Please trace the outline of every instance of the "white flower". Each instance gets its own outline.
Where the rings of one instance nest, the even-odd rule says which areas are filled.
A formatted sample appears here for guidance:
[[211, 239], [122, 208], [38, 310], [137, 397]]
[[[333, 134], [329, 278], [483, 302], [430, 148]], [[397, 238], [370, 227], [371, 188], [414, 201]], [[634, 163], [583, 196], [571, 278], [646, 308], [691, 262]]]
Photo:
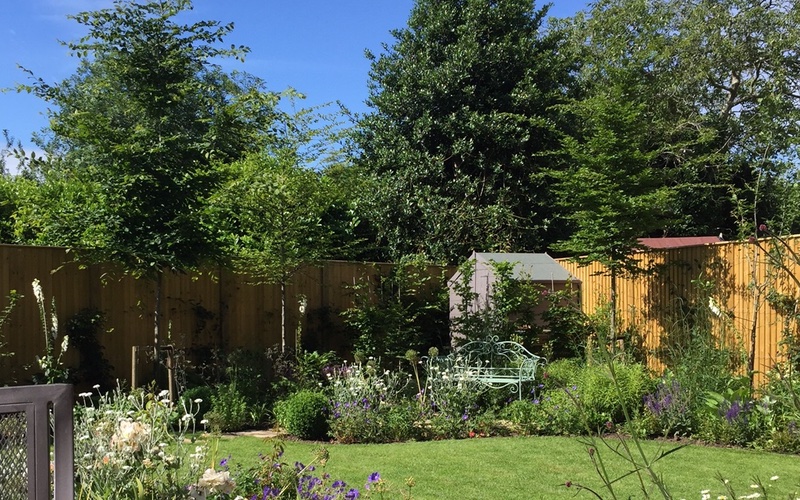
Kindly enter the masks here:
[[779, 476], [775, 475], [775, 476], [770, 477], [770, 481], [774, 481], [779, 479]]
[[94, 390], [95, 389], [99, 389], [100, 388], [100, 384], [97, 384], [93, 385]]
[[33, 280], [32, 284], [34, 295], [37, 301], [42, 304], [44, 303], [44, 297], [42, 289], [40, 282], [38, 278]]
[[202, 419], [200, 422], [201, 425], [207, 425], [209, 421], [206, 419]]
[[111, 445], [124, 451], [135, 452], [140, 450], [142, 444], [150, 437], [150, 429], [149, 425], [140, 422], [127, 420], [121, 420], [118, 424], [117, 429], [111, 439]]
[[91, 397], [92, 395], [92, 393], [90, 392], [83, 392], [78, 394], [78, 396], [82, 398]]
[[198, 398], [194, 400], [194, 403], [197, 404], [201, 404], [203, 401], [203, 399], [199, 398]]
[[737, 498], [744, 499], [749, 499], [760, 498], [761, 496], [761, 494], [757, 492], [756, 492], [749, 495], [741, 496]]
[[165, 398], [169, 393], [169, 391], [167, 390], [163, 390], [159, 392], [158, 397], [161, 398]]
[[209, 468], [204, 471], [203, 475], [198, 482], [198, 486], [211, 493], [229, 494], [233, 491], [235, 484], [228, 471], [216, 471]]

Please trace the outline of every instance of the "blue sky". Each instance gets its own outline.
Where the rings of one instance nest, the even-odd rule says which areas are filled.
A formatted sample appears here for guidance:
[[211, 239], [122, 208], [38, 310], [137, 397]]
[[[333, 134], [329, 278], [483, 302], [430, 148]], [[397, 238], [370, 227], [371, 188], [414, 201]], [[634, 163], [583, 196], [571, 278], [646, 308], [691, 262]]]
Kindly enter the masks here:
[[[279, 91], [291, 86], [307, 96], [304, 104], [310, 106], [338, 100], [354, 112], [366, 112], [367, 84], [369, 64], [364, 55], [365, 48], [379, 54], [383, 43], [392, 44], [391, 29], [404, 28], [414, 2], [408, 0], [194, 0], [193, 20], [215, 20], [235, 23], [235, 29], [226, 42], [250, 46], [252, 51], [243, 63], [231, 63], [229, 69], [241, 69], [264, 79], [271, 90]], [[110, 7], [112, 0], [23, 0], [4, 10], [0, 39], [0, 88], [9, 88], [26, 81], [26, 75], [16, 67], [20, 64], [48, 82], [57, 82], [72, 74], [78, 63], [57, 40], [73, 41], [83, 35], [82, 26], [66, 18], [67, 14]], [[30, 134], [46, 126], [44, 103], [34, 97], [13, 92], [0, 93], [0, 129], [8, 129], [14, 137], [29, 145]], [[585, 0], [555, 0], [550, 14], [558, 17], [569, 16], [586, 5]]]

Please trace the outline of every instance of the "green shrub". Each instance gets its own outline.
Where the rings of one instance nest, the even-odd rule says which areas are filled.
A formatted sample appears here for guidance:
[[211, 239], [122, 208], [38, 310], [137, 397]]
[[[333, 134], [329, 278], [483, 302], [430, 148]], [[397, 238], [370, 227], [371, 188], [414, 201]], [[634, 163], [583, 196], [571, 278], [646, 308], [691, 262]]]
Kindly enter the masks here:
[[577, 381], [585, 364], [580, 358], [570, 358], [568, 359], [562, 359], [551, 362], [546, 365], [541, 373], [541, 379], [545, 390], [555, 388], [564, 387]]
[[574, 398], [574, 392], [572, 388], [563, 388], [547, 391], [539, 399], [514, 401], [503, 410], [504, 417], [511, 421], [520, 433], [531, 435], [573, 435], [582, 434], [586, 432], [581, 414]]
[[320, 392], [308, 390], [301, 390], [291, 395], [286, 399], [275, 404], [274, 411], [278, 424], [290, 434], [302, 439], [322, 439], [326, 436], [328, 429], [326, 418], [326, 409], [328, 405], [328, 398]]
[[263, 351], [238, 348], [229, 353], [226, 360], [226, 373], [229, 383], [235, 386], [244, 398], [248, 406], [257, 406], [268, 401], [269, 386], [268, 382], [269, 366], [267, 353]]
[[229, 432], [244, 429], [248, 421], [248, 407], [247, 402], [244, 396], [234, 383], [218, 385], [215, 393], [211, 397], [211, 410], [205, 414], [205, 418], [208, 422], [210, 429], [215, 432]]
[[611, 423], [617, 425], [625, 421], [621, 400], [631, 412], [631, 419], [641, 411], [643, 396], [653, 389], [654, 383], [643, 365], [615, 362], [613, 366], [620, 391], [619, 395], [608, 366], [594, 364], [586, 365], [576, 359], [557, 360], [548, 365], [542, 379], [542, 393], [527, 406], [515, 403], [508, 413], [509, 417], [523, 432], [530, 434], [563, 434], [570, 435], [597, 431]]
[[592, 430], [598, 429], [610, 422], [616, 424], [623, 423], [625, 419], [623, 405], [629, 410], [631, 419], [641, 411], [643, 396], [653, 390], [655, 384], [643, 366], [639, 364], [615, 363], [613, 365], [616, 381], [616, 386], [611, 375], [610, 368], [604, 365], [588, 365], [582, 370], [580, 378], [577, 383], [580, 402], [587, 419], [587, 423]]

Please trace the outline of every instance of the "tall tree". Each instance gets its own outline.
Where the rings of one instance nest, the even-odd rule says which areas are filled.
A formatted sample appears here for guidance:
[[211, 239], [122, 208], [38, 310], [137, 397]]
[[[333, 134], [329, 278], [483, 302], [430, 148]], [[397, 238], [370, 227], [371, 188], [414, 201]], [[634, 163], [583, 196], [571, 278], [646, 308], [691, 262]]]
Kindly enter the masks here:
[[791, 0], [601, 0], [592, 3], [589, 11], [565, 22], [565, 31], [571, 32], [570, 47], [575, 50], [581, 63], [579, 81], [587, 95], [601, 94], [610, 87], [637, 82], [636, 91], [624, 96], [627, 100], [646, 105], [650, 123], [660, 122], [664, 151], [670, 151], [672, 175], [669, 181], [676, 193], [673, 222], [662, 229], [666, 234], [736, 234], [742, 221], [751, 230], [751, 212], [757, 205], [765, 218], [773, 218], [782, 203], [773, 187], [796, 175], [797, 131], [800, 115], [800, 7]]
[[39, 181], [55, 198], [35, 217], [42, 231], [32, 236], [39, 241], [76, 247], [83, 258], [121, 264], [127, 273], [156, 280], [155, 343], [159, 344], [161, 279], [164, 273], [188, 271], [219, 255], [219, 243], [204, 211], [207, 200], [219, 183], [213, 162], [229, 162], [263, 145], [263, 137], [275, 118], [276, 95], [265, 91], [261, 82], [249, 76], [224, 73], [211, 61], [227, 57], [243, 58], [246, 47], [221, 48], [221, 43], [234, 27], [206, 20], [189, 25], [179, 24], [175, 17], [192, 6], [190, 0], [162, 0], [145, 3], [116, 0], [111, 8], [70, 16], [89, 30], [85, 37], [65, 45], [81, 60], [77, 74], [54, 86], [36, 78], [31, 85], [20, 87], [45, 99], [50, 105], [50, 137], [44, 145], [52, 161], [29, 168], [28, 176]]
[[346, 254], [345, 232], [348, 218], [339, 212], [341, 197], [334, 185], [323, 173], [323, 168], [335, 155], [336, 148], [331, 136], [337, 124], [311, 107], [292, 114], [290, 126], [282, 127], [274, 141], [262, 150], [225, 167], [225, 182], [211, 200], [216, 223], [223, 233], [227, 254], [232, 257], [234, 269], [249, 276], [257, 283], [275, 283], [281, 287], [281, 349], [286, 350], [287, 286], [303, 267], [316, 264], [321, 259]]
[[375, 189], [365, 194], [365, 212], [389, 258], [396, 259], [405, 254], [420, 253], [440, 262], [454, 262], [466, 257], [471, 249], [530, 251], [544, 246], [553, 204], [549, 189], [531, 176], [549, 167], [540, 153], [554, 147], [558, 138], [553, 130], [559, 116], [549, 108], [563, 98], [569, 78], [568, 66], [559, 53], [560, 37], [541, 29], [547, 8], [537, 10], [530, 0], [416, 0], [406, 28], [393, 31], [395, 43], [378, 56], [367, 54], [371, 59], [369, 104], [373, 111], [360, 119], [355, 142], [359, 149], [358, 165], [373, 177]]
[[565, 108], [574, 114], [580, 124], [579, 133], [565, 138], [563, 148], [569, 167], [557, 175], [559, 182], [557, 187], [560, 203], [573, 227], [569, 238], [553, 246], [557, 249], [578, 256], [577, 260], [582, 263], [598, 262], [604, 265], [610, 277], [610, 340], [616, 339], [617, 280], [621, 276], [639, 271], [632, 251], [641, 246], [636, 239], [664, 227], [671, 220], [670, 208], [674, 198], [672, 189], [666, 184], [664, 164], [669, 163], [669, 152], [661, 149], [663, 144], [655, 123], [649, 121], [645, 105], [627, 101], [625, 97], [629, 92], [617, 87], [573, 103]]

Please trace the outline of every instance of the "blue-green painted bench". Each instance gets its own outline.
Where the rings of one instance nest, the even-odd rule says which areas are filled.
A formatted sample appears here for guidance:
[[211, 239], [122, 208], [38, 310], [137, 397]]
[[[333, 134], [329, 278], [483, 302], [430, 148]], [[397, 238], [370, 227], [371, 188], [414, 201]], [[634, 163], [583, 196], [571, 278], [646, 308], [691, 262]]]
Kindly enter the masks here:
[[517, 386], [518, 398], [522, 400], [522, 386], [524, 382], [534, 381], [538, 367], [546, 363], [546, 359], [532, 353], [519, 343], [511, 341], [501, 341], [496, 336], [481, 340], [477, 340], [466, 343], [449, 356], [449, 364], [454, 372], [479, 382], [487, 387], [497, 389], [512, 386]]

